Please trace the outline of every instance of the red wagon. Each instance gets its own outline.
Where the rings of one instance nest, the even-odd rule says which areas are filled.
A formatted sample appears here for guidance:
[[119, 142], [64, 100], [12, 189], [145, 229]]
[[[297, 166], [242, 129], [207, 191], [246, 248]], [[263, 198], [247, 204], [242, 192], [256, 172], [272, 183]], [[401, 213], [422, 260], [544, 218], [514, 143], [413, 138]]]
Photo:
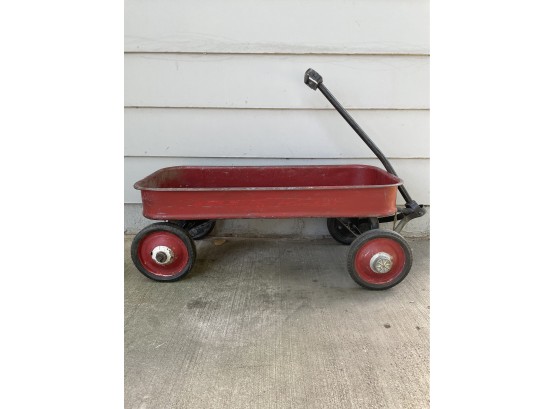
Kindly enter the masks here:
[[[137, 182], [134, 187], [141, 191], [144, 217], [164, 221], [145, 227], [133, 240], [131, 253], [134, 264], [145, 276], [158, 281], [174, 281], [185, 276], [192, 269], [196, 254], [194, 239], [201, 239], [210, 233], [217, 219], [323, 217], [328, 218], [328, 231], [339, 243], [350, 244], [347, 267], [352, 278], [363, 287], [371, 289], [387, 289], [401, 282], [409, 272], [412, 264], [411, 248], [399, 233], [408, 221], [425, 213], [424, 209], [411, 198], [387, 159], [325, 87], [320, 76], [310, 68], [305, 74], [305, 83], [312, 88], [320, 90], [382, 162], [387, 171], [367, 165], [248, 167], [173, 167], [161, 169]], [[380, 222], [400, 220], [394, 230], [379, 229]], [[397, 189], [406, 200], [406, 205], [400, 209], [395, 206]]]

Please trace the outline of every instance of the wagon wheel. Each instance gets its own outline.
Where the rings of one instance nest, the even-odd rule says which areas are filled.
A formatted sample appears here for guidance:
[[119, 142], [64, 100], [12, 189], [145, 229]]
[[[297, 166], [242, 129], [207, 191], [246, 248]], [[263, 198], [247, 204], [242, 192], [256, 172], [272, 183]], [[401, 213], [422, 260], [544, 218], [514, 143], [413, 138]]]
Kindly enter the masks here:
[[378, 218], [327, 218], [327, 224], [328, 230], [331, 236], [337, 241], [342, 244], [349, 245], [354, 241], [356, 237], [365, 232], [372, 229], [377, 229], [379, 226]]
[[132, 243], [131, 250], [132, 259], [138, 270], [148, 278], [158, 281], [174, 281], [183, 277], [189, 273], [194, 263], [196, 255], [196, 251], [194, 243], [185, 229], [169, 223], [154, 223], [141, 230], [135, 237]]
[[352, 244], [349, 250], [347, 263], [349, 273], [355, 282], [365, 288], [375, 290], [382, 290], [390, 288], [398, 284], [406, 277], [412, 266], [412, 252], [407, 242], [399, 233], [389, 230], [378, 230], [380, 229], [366, 232], [359, 236]]
[[195, 240], [200, 240], [204, 238], [210, 234], [214, 228], [217, 220], [175, 220], [170, 222], [179, 226], [183, 228], [188, 231], [189, 235]]

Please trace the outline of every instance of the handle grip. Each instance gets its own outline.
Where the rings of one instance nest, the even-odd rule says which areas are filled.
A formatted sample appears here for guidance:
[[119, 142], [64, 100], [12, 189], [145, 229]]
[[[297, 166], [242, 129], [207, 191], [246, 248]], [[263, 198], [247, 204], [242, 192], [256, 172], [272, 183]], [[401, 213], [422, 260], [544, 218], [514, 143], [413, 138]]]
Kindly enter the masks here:
[[322, 76], [318, 74], [315, 70], [314, 70], [310, 68], [305, 72], [304, 79], [304, 83], [312, 89], [317, 90], [320, 84], [322, 84], [323, 80]]

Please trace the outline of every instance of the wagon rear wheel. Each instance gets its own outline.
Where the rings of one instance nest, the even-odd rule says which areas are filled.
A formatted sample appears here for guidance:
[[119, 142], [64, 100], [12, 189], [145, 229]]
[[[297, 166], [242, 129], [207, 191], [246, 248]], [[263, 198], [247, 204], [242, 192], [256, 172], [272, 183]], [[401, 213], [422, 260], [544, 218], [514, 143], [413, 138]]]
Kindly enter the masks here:
[[194, 263], [196, 255], [196, 251], [194, 243], [191, 239], [187, 231], [180, 227], [169, 223], [156, 223], [146, 227], [137, 234], [132, 242], [131, 251], [132, 260], [139, 271], [147, 277], [157, 281], [174, 281], [183, 277], [189, 273]]
[[377, 218], [327, 218], [327, 227], [330, 234], [335, 240], [342, 244], [349, 245], [356, 239], [356, 237], [365, 232], [372, 229], [377, 229], [379, 226], [379, 222]]
[[177, 225], [188, 231], [189, 235], [195, 240], [200, 240], [204, 238], [210, 234], [214, 228], [217, 220], [176, 220], [170, 222]]
[[407, 242], [399, 233], [389, 230], [378, 230], [369, 231], [359, 236], [352, 244], [349, 250], [347, 263], [349, 273], [355, 282], [365, 288], [375, 290], [382, 290], [390, 288], [398, 284], [406, 277], [410, 270], [412, 265], [412, 252]]

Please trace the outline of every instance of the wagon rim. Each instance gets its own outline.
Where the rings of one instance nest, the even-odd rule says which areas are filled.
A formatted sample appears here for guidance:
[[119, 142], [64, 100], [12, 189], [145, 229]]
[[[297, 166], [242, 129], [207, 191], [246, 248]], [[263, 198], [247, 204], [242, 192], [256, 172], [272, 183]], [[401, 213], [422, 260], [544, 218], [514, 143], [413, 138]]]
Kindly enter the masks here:
[[[137, 255], [143, 267], [152, 274], [162, 277], [172, 277], [179, 273], [186, 267], [190, 257], [188, 249], [183, 240], [176, 235], [168, 231], [158, 230], [150, 233], [143, 237], [138, 244]], [[162, 256], [166, 253], [166, 259]]]
[[399, 242], [387, 237], [379, 237], [368, 241], [361, 246], [356, 253], [354, 262], [354, 266], [360, 278], [369, 284], [378, 285], [386, 284], [395, 280], [403, 271], [407, 260], [405, 251]]

